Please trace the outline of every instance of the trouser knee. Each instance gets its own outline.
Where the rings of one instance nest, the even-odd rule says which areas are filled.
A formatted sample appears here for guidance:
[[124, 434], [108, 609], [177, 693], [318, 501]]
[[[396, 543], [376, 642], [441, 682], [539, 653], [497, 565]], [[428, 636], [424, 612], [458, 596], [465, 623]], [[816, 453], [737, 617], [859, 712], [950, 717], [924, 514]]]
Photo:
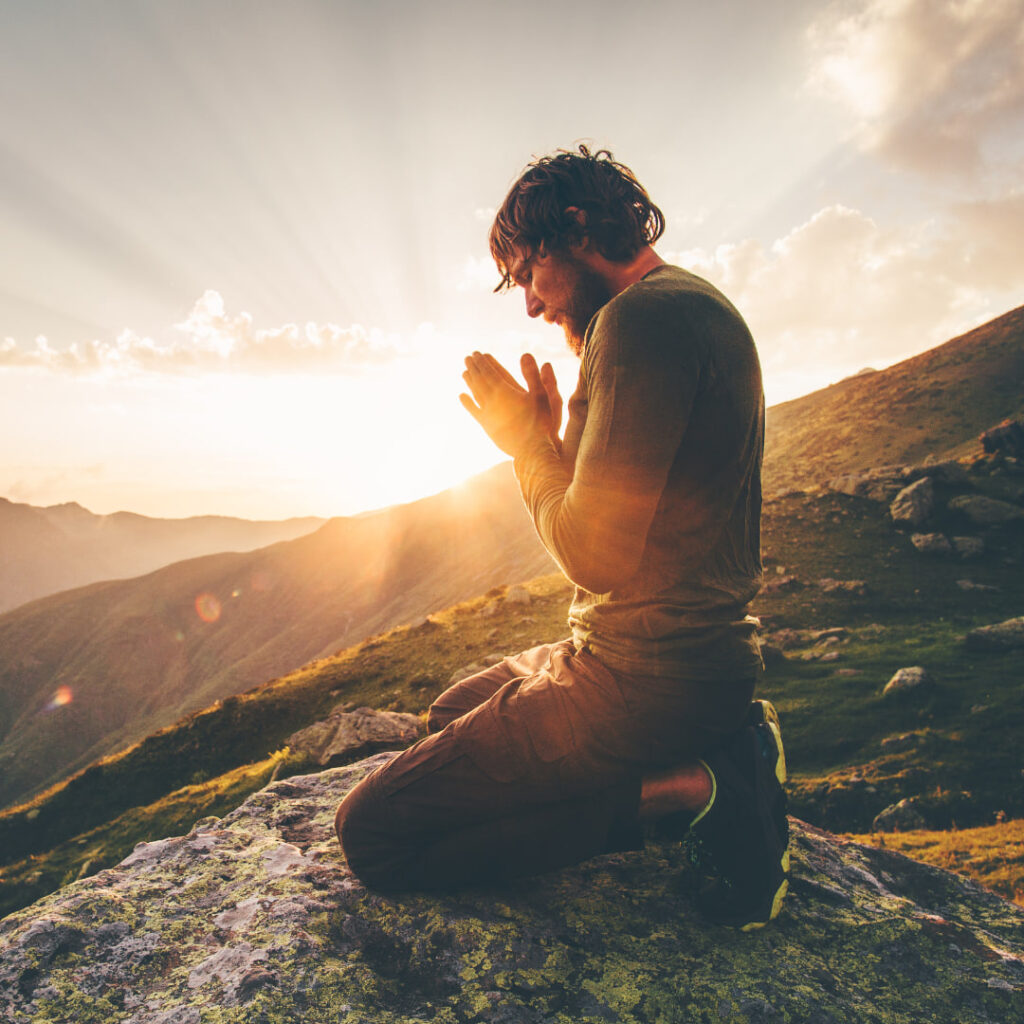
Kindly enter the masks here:
[[339, 806], [335, 818], [335, 826], [338, 839], [350, 870], [361, 881], [370, 888], [385, 889], [394, 887], [396, 876], [393, 869], [394, 843], [389, 840], [389, 831], [384, 820], [384, 804], [368, 780], [363, 780], [346, 795]]

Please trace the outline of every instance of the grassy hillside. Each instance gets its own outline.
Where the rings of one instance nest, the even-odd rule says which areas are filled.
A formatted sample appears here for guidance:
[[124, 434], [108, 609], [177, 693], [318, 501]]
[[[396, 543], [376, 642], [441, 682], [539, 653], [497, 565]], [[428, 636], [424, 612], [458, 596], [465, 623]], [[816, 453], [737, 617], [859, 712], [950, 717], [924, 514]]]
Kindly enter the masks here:
[[1024, 415], [1024, 310], [1023, 306], [946, 343], [881, 371], [860, 375], [767, 410], [764, 485], [766, 494], [813, 486], [838, 475], [890, 464], [922, 462], [927, 456], [960, 457], [974, 451], [978, 434], [1006, 418]]
[[182, 562], [137, 579], [102, 583], [37, 601], [0, 616], [0, 805], [10, 804], [213, 701], [243, 691], [366, 636], [475, 595], [504, 580], [536, 575], [553, 569], [524, 510], [508, 463], [464, 485], [421, 501], [354, 518], [332, 520], [312, 534], [245, 554], [221, 554]]
[[[878, 811], [904, 797], [913, 797], [930, 829], [992, 826], [1000, 819], [1024, 817], [1018, 737], [1024, 730], [1020, 653], [980, 654], [968, 651], [961, 638], [968, 629], [1024, 613], [1024, 532], [1018, 527], [989, 530], [984, 555], [972, 560], [923, 555], [890, 523], [883, 504], [823, 491], [785, 496], [765, 504], [764, 531], [768, 585], [755, 604], [771, 649], [763, 690], [781, 710], [790, 763], [794, 814], [838, 831], [866, 832]], [[316, 770], [284, 749], [288, 734], [323, 716], [340, 703], [422, 712], [461, 665], [564, 636], [569, 587], [553, 575], [528, 584], [534, 600], [526, 610], [502, 603], [503, 587], [434, 615], [417, 626], [393, 629], [240, 696], [224, 699], [90, 768], [23, 807], [0, 814], [0, 847], [7, 863], [0, 870], [0, 908], [4, 913], [75, 876], [88, 861], [88, 872], [117, 861], [136, 841], [182, 831], [190, 818], [217, 813], [271, 776]], [[973, 487], [994, 497], [1024, 499], [1024, 478], [1010, 465], [980, 459], [972, 475]], [[937, 681], [932, 691], [895, 700], [881, 696], [886, 682], [899, 667], [921, 664]], [[932, 525], [955, 535], [968, 532], [968, 524], [945, 512]], [[1009, 896], [1021, 883], [1021, 872], [1011, 864], [999, 884]], [[859, 581], [852, 589], [829, 589], [822, 580]], [[815, 631], [842, 626], [835, 638], [814, 638]], [[956, 581], [965, 579], [990, 589], [963, 589]]]

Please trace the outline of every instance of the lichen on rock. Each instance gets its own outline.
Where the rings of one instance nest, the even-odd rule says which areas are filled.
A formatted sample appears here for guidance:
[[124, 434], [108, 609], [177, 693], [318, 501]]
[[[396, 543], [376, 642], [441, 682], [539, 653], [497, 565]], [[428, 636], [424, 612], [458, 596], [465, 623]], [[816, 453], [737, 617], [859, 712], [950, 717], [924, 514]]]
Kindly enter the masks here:
[[118, 866], [71, 885], [0, 922], [0, 1017], [6, 1021], [155, 1024], [425, 1022], [665, 1024], [694, 1021], [1024, 1021], [1024, 911], [967, 880], [888, 851], [859, 846], [793, 820], [791, 894], [778, 921], [750, 934], [708, 925], [695, 914], [692, 897], [697, 877], [684, 846], [664, 842], [637, 853], [611, 855], [538, 878], [445, 896], [387, 897], [368, 891], [349, 873], [332, 831], [333, 813], [344, 792], [390, 754], [380, 754], [358, 764], [271, 784], [222, 820], [204, 820], [188, 835], [142, 845]]

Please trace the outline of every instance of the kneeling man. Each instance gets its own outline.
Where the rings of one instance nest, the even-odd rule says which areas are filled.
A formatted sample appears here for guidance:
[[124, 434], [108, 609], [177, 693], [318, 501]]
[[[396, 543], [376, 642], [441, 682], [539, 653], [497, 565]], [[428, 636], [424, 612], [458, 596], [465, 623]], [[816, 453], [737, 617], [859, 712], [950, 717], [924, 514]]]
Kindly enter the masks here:
[[504, 288], [522, 288], [528, 315], [560, 325], [581, 364], [562, 437], [562, 401], [551, 365], [522, 357], [523, 387], [493, 356], [476, 351], [466, 359], [464, 405], [499, 448], [512, 457], [523, 500], [548, 551], [576, 587], [569, 613], [570, 639], [529, 650], [452, 686], [429, 709], [427, 737], [371, 774], [345, 797], [335, 821], [352, 872], [380, 891], [444, 889], [549, 870], [602, 853], [641, 848], [645, 831], [694, 828], [709, 851], [719, 880], [701, 904], [711, 918], [750, 929], [777, 916], [787, 887], [788, 866], [784, 755], [777, 716], [769, 702], [751, 699], [763, 665], [748, 605], [759, 589], [761, 485], [764, 407], [759, 361], [749, 330], [732, 304], [708, 282], [663, 261], [651, 247], [664, 230], [664, 216], [626, 166], [583, 146], [534, 161], [511, 188], [491, 228], [490, 245]]

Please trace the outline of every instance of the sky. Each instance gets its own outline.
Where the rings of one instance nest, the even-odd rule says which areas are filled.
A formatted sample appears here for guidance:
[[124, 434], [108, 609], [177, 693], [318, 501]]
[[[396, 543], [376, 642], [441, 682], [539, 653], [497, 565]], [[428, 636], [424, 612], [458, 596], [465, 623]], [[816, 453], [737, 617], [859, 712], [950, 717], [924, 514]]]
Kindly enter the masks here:
[[464, 354], [485, 349], [514, 366], [525, 350], [553, 361], [564, 393], [572, 392], [577, 367], [557, 327], [527, 320], [520, 291], [499, 296], [485, 238], [494, 210], [530, 158], [581, 142], [607, 148], [633, 169], [667, 217], [659, 254], [715, 282], [741, 310], [758, 342], [768, 404], [789, 400], [871, 366], [881, 369], [1024, 303], [1024, 0], [802, 0], [634, 1], [346, 0], [0, 0], [0, 496], [39, 506], [74, 500], [91, 509], [173, 517], [212, 513], [258, 518], [347, 515], [433, 493], [503, 459], [458, 403]]

